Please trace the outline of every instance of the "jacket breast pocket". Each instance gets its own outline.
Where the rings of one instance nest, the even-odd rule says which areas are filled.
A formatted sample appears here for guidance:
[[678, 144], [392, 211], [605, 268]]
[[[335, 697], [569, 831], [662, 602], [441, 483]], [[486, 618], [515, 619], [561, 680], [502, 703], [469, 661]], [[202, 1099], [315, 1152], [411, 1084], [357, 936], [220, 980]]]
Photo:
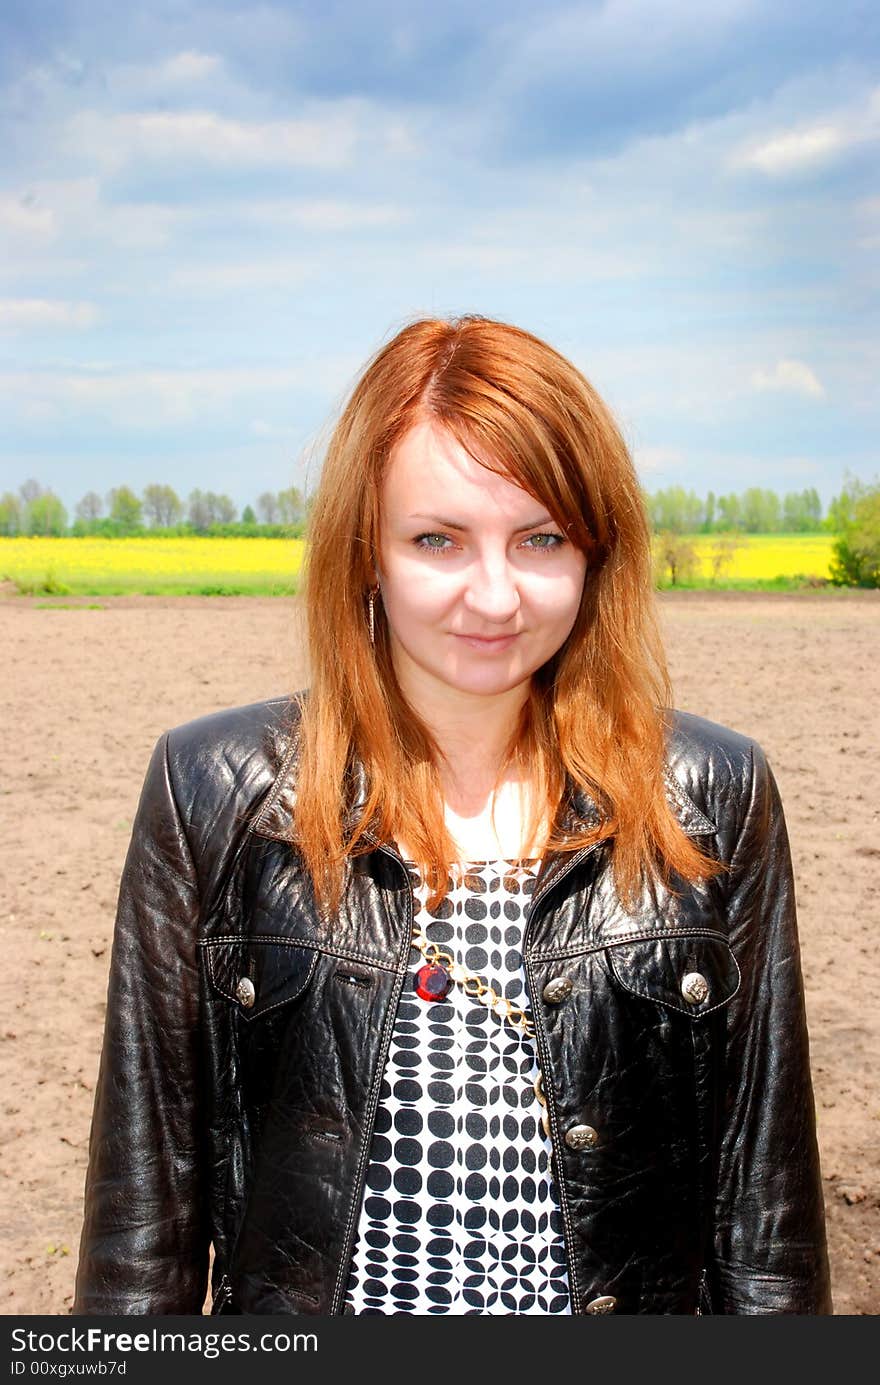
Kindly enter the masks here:
[[727, 940], [719, 935], [703, 935], [654, 937], [618, 944], [608, 948], [606, 954], [614, 979], [628, 992], [698, 1022], [727, 1004], [738, 991], [741, 979], [739, 967]]
[[223, 938], [206, 940], [201, 944], [205, 952], [208, 977], [214, 989], [233, 1003], [245, 1021], [252, 1022], [289, 1004], [305, 992], [315, 972], [319, 955], [316, 949], [287, 941], [250, 936], [242, 938]]

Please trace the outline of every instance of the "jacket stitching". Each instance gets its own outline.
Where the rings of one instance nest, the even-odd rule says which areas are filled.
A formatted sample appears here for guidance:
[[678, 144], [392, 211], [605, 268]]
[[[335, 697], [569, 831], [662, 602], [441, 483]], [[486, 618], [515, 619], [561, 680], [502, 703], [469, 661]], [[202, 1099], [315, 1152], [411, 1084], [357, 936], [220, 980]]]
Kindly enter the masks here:
[[[256, 1010], [250, 1015], [243, 1016], [248, 1020], [262, 1016], [279, 1007], [295, 999], [305, 990], [311, 979], [317, 964], [318, 955], [317, 951], [312, 958], [308, 971], [300, 986], [279, 1000]], [[237, 997], [224, 988], [217, 979], [215, 974], [213, 953], [208, 951], [208, 966], [212, 983], [220, 994], [238, 1004]]]
[[284, 935], [263, 935], [226, 934], [204, 939], [200, 939], [198, 945], [210, 951], [214, 945], [225, 944], [254, 945], [258, 946], [264, 943], [269, 943], [310, 950], [332, 957], [358, 961], [392, 973], [405, 972], [407, 967], [399, 968], [392, 964], [352, 949], [326, 947], [307, 940], [293, 939]]
[[[288, 773], [299, 746], [299, 722], [292, 732], [290, 743], [282, 761], [268, 797], [260, 811], [252, 821], [248, 829], [249, 833], [259, 833], [261, 823], [268, 815], [283, 791]], [[301, 711], [301, 703], [297, 703]], [[260, 835], [275, 835], [260, 833]], [[282, 840], [287, 838], [276, 838]]]
[[[574, 1251], [576, 1241], [563, 1165], [557, 1154], [557, 1171], [556, 1184], [560, 1207], [567, 1237], [567, 1245]], [[561, 1144], [562, 1138], [552, 1085], [545, 1088], [545, 1094], [551, 1127], [551, 1146], [555, 1155]], [[567, 1256], [572, 1312], [580, 1312], [583, 1293], [577, 1270], [575, 1255]], [[540, 1025], [536, 1025], [536, 1041], [539, 1051], [539, 1065], [542, 1072], [545, 1059], [540, 1053], [540, 1049], [547, 1046], [541, 1043]], [[527, 958], [526, 964], [531, 992], [535, 994], [530, 962]], [[547, 1064], [548, 1072], [553, 1065]]]
[[739, 992], [741, 981], [741, 972], [735, 957], [731, 949], [730, 955], [737, 972], [737, 982], [733, 990], [721, 1000], [714, 1005], [696, 1012], [686, 1009], [682, 1006], [646, 992], [637, 990], [622, 978], [614, 964], [614, 958], [610, 959], [611, 967], [616, 980], [623, 988], [641, 999], [645, 999], [685, 1015], [694, 1021], [702, 1019], [727, 1004]]
[[375, 1124], [375, 1115], [381, 1088], [381, 1082], [387, 1050], [390, 1045], [391, 1032], [396, 1013], [403, 977], [401, 973], [396, 995], [393, 997], [382, 1033], [380, 1056], [381, 1060], [377, 1067], [377, 1075], [370, 1097], [369, 1117], [364, 1121], [365, 1137], [362, 1142], [361, 1151], [356, 1170], [353, 1190], [343, 1238], [343, 1249], [333, 1291], [333, 1302], [340, 1292], [343, 1276], [348, 1272], [350, 1258], [345, 1253], [358, 1207], [357, 1193], [368, 1157]]
[[532, 961], [561, 960], [590, 954], [632, 942], [664, 940], [669, 938], [704, 937], [721, 941], [730, 946], [728, 936], [720, 931], [697, 928], [674, 928], [641, 932], [631, 932], [585, 947], [575, 945], [556, 950], [530, 952], [529, 956]]
[[347, 970], [337, 967], [334, 974], [341, 982], [361, 988], [368, 988], [372, 983], [372, 976], [362, 974], [355, 972], [349, 967]]
[[364, 1134], [356, 1170], [353, 1190], [343, 1240], [343, 1249], [334, 1287], [331, 1305], [342, 1298], [342, 1280], [349, 1270], [351, 1257], [346, 1253], [355, 1219], [359, 1209], [359, 1200], [358, 1196], [369, 1155], [375, 1126], [375, 1120], [393, 1027], [395, 1021], [411, 946], [413, 919], [411, 890], [406, 897], [407, 918], [397, 974], [398, 979], [392, 994], [381, 1036], [378, 1060], [364, 1126]]
[[681, 807], [687, 811], [693, 810], [696, 814], [697, 820], [704, 832], [708, 832], [713, 834], [717, 832], [717, 826], [698, 806], [686, 793], [672, 772], [668, 768], [664, 770], [664, 781], [668, 786]]

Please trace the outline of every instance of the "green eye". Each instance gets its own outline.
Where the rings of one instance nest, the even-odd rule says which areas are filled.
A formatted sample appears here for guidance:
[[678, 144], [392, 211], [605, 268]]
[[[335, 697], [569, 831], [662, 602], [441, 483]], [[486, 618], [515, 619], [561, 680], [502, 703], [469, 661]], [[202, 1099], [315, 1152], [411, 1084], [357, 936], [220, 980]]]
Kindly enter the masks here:
[[550, 533], [539, 533], [531, 536], [526, 542], [537, 550], [546, 551], [559, 547], [565, 541], [562, 536]]

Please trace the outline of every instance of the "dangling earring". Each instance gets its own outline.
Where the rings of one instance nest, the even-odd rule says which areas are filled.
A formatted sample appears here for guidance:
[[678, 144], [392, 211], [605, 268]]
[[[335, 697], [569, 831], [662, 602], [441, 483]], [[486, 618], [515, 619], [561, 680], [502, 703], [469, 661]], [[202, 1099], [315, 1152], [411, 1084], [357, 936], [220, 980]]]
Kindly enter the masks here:
[[379, 589], [378, 583], [368, 592], [368, 617], [370, 641], [371, 645], [375, 646], [375, 599]]

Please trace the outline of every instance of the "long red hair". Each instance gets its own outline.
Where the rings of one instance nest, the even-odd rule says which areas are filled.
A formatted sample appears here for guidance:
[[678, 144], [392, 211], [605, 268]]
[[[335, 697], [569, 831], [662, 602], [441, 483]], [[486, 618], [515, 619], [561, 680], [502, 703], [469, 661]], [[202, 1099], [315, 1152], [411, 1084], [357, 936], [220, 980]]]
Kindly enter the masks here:
[[[437, 420], [459, 443], [538, 499], [589, 559], [579, 615], [563, 647], [536, 673], [503, 769], [515, 764], [535, 788], [529, 836], [543, 817], [552, 824], [569, 785], [586, 789], [600, 806], [601, 821], [573, 835], [549, 832], [543, 850], [571, 851], [613, 834], [613, 871], [621, 897], [631, 901], [645, 870], [688, 880], [709, 878], [721, 868], [684, 833], [669, 808], [663, 774], [670, 682], [656, 620], [648, 526], [640, 487], [625, 443], [606, 405], [577, 368], [538, 337], [506, 323], [470, 315], [451, 320], [419, 320], [405, 327], [371, 359], [354, 388], [331, 437], [311, 516], [304, 587], [312, 683], [303, 709], [294, 819], [295, 838], [321, 903], [331, 912], [339, 903], [347, 858], [403, 834], [427, 874], [435, 905], [445, 891], [449, 865], [458, 854], [445, 824], [437, 749], [429, 729], [404, 699], [395, 676], [381, 603], [376, 602], [376, 645], [370, 642], [366, 603], [379, 550], [381, 480], [391, 450], [421, 418]], [[359, 761], [366, 788], [365, 802], [351, 820], [351, 772]]]

